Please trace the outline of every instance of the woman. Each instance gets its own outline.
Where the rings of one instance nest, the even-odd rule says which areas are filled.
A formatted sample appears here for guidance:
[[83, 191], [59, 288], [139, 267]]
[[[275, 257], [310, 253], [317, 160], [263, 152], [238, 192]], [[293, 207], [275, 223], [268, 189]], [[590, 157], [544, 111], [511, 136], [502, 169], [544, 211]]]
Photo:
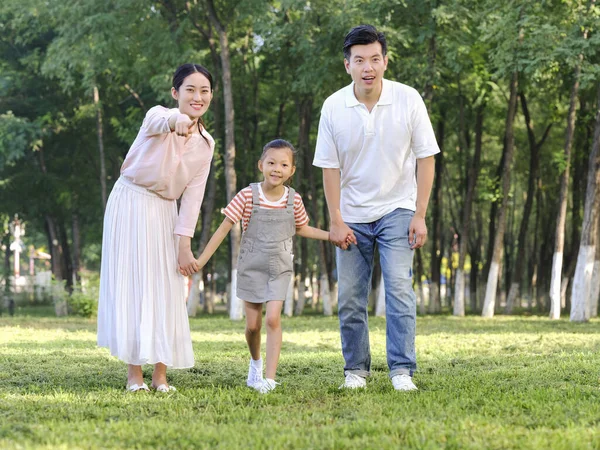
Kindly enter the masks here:
[[[151, 386], [162, 392], [173, 391], [166, 378], [166, 368], [188, 368], [195, 365], [185, 301], [183, 275], [191, 275], [199, 270], [191, 250], [191, 241], [203, 198], [214, 149], [214, 141], [205, 129], [201, 117], [207, 111], [213, 96], [212, 76], [204, 67], [187, 63], [175, 71], [171, 92], [179, 107], [171, 109], [156, 106], [149, 110], [121, 168], [121, 175], [109, 196], [104, 219], [100, 292], [98, 316], [98, 346], [109, 347], [111, 354], [128, 364], [127, 389], [131, 391], [149, 390], [143, 379], [142, 364], [154, 364]], [[178, 214], [176, 200], [181, 197], [180, 209]]]

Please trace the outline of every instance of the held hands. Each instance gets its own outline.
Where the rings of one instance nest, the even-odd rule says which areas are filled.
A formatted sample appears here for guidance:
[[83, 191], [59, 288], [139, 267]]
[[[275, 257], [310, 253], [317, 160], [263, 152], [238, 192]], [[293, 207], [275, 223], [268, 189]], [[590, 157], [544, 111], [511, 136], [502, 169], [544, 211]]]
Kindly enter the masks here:
[[348, 249], [349, 245], [353, 244], [357, 245], [357, 241], [355, 236], [353, 230], [349, 228], [344, 222], [338, 224], [332, 223], [331, 228], [329, 234], [329, 240], [335, 245], [343, 250]]
[[200, 269], [195, 258], [194, 257], [190, 248], [183, 248], [180, 246], [178, 258], [178, 265], [180, 273], [185, 276], [189, 276], [199, 271]]
[[178, 136], [185, 137], [189, 136], [192, 132], [193, 127], [197, 124], [196, 120], [192, 121], [186, 114], [178, 114], [175, 124], [174, 131]]
[[421, 217], [415, 215], [411, 220], [409, 227], [409, 232], [408, 241], [411, 246], [411, 249], [416, 249], [422, 247], [425, 243], [427, 239], [427, 229], [425, 219]]

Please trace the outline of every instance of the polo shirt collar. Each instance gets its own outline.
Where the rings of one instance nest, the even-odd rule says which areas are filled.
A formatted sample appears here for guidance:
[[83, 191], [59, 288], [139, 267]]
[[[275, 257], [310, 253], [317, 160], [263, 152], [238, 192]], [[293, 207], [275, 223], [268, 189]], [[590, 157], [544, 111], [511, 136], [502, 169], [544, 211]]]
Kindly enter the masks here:
[[391, 105], [393, 102], [393, 91], [392, 84], [389, 80], [383, 79], [382, 82], [382, 91], [377, 105]]
[[360, 104], [358, 100], [356, 98], [354, 94], [354, 82], [353, 82], [345, 88], [345, 103], [346, 107], [354, 107], [359, 105]]
[[[382, 91], [377, 105], [391, 105], [393, 102], [393, 92], [391, 82], [383, 78], [382, 83]], [[345, 103], [346, 107], [354, 107], [359, 105], [360, 103], [357, 99], [354, 93], [354, 82], [346, 87], [345, 98]]]

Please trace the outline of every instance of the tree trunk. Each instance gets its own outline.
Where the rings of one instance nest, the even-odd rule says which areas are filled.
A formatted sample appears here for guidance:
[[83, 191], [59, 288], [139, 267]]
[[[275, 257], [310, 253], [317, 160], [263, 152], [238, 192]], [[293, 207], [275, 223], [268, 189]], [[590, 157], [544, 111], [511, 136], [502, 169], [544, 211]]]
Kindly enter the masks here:
[[[216, 192], [215, 159], [213, 158], [207, 184], [207, 191], [202, 206], [202, 228], [199, 245], [199, 253], [203, 251], [211, 235], [211, 226], [213, 217]], [[188, 316], [197, 315], [197, 305], [203, 301], [203, 311], [207, 314], [214, 314], [214, 308], [215, 293], [214, 261], [209, 272], [206, 268], [200, 271], [202, 281], [198, 280], [199, 290], [198, 298], [195, 299], [196, 306], [188, 304]], [[209, 46], [214, 68], [220, 72], [220, 58], [216, 43], [213, 36], [212, 30], [209, 26], [203, 33], [207, 39]], [[212, 101], [213, 119], [213, 136], [221, 136], [223, 132], [221, 104], [217, 101]], [[214, 84], [213, 91], [219, 92], [219, 84], [218, 80], [214, 80]], [[212, 282], [209, 283], [208, 274], [212, 274]], [[197, 28], [201, 30], [203, 29], [196, 23]]]
[[53, 276], [57, 280], [64, 280], [64, 274], [62, 268], [62, 249], [59, 238], [55, 219], [49, 215], [45, 215], [45, 221], [46, 229], [48, 237], [51, 256], [51, 268]]
[[58, 224], [59, 237], [60, 239], [62, 250], [62, 259], [61, 257], [62, 270], [66, 283], [66, 287], [69, 293], [72, 293], [73, 287], [73, 278], [74, 278], [70, 248], [68, 241], [67, 233], [64, 222], [61, 218]]
[[[574, 81], [571, 91], [569, 109], [567, 119], [567, 125], [564, 149], [564, 159], [565, 167], [561, 177], [561, 187], [560, 192], [558, 214], [556, 226], [554, 254], [552, 260], [552, 265], [550, 291], [550, 299], [551, 303], [550, 318], [555, 319], [560, 318], [561, 295], [561, 283], [564, 247], [564, 238], [569, 186], [571, 157], [571, 152], [574, 134], [576, 115], [577, 101], [580, 79], [581, 64], [583, 60], [582, 53], [579, 57], [579, 61], [575, 68]], [[587, 36], [587, 29], [584, 33], [584, 40]]]
[[[314, 177], [312, 167], [312, 152], [309, 145], [310, 133], [312, 123], [313, 99], [312, 95], [306, 95], [297, 100], [297, 110], [299, 118], [298, 152], [302, 157], [302, 161], [297, 161], [298, 168], [296, 173], [299, 174], [302, 181], [303, 191], [306, 200], [311, 200], [315, 198], [314, 191]], [[305, 291], [305, 280], [307, 276], [308, 260], [308, 239], [301, 239], [301, 254], [300, 274], [301, 286], [299, 286], [300, 293], [297, 301], [295, 314], [300, 316], [303, 312], [306, 298]], [[318, 219], [313, 210], [314, 220]]]
[[[311, 214], [317, 228], [325, 228], [327, 223], [326, 207], [324, 207], [324, 212], [323, 221], [319, 221], [318, 206], [318, 199], [314, 173], [312, 169], [312, 162], [314, 154], [310, 145], [310, 129], [312, 121], [312, 110], [314, 98], [311, 96], [304, 100], [304, 105], [302, 109], [299, 137], [298, 150], [305, 155], [305, 163], [308, 179], [308, 190], [304, 192], [305, 196], [310, 202]], [[325, 316], [331, 316], [333, 313], [333, 300], [334, 283], [331, 276], [332, 270], [331, 265], [328, 261], [329, 242], [318, 240], [319, 267], [320, 271], [320, 295], [323, 301], [323, 312]]]
[[47, 214], [45, 217], [45, 222], [51, 255], [51, 267], [54, 278], [58, 283], [52, 287], [52, 295], [54, 302], [56, 316], [67, 316], [66, 293], [64, 290], [62, 282], [64, 278], [63, 266], [62, 262], [63, 258], [63, 253], [55, 219]]
[[81, 238], [79, 216], [77, 213], [72, 213], [72, 247], [73, 251], [72, 260], [73, 282], [75, 284], [80, 284], [81, 279], [80, 275], [81, 263]]
[[516, 299], [520, 297], [520, 290], [522, 278], [524, 270], [527, 231], [530, 218], [536, 193], [537, 182], [539, 169], [539, 157], [540, 149], [547, 137], [551, 128], [551, 124], [546, 128], [543, 136], [538, 143], [536, 140], [525, 95], [522, 91], [519, 95], [527, 129], [530, 152], [529, 170], [528, 187], [526, 200], [523, 211], [523, 217], [520, 226], [518, 238], [518, 247], [514, 270], [512, 277], [512, 281], [505, 309], [505, 314], [512, 314], [513, 307]]
[[286, 101], [285, 96], [282, 101], [281, 101], [279, 105], [276, 126], [274, 138], [278, 138], [283, 135], [284, 116]]
[[216, 295], [216, 278], [214, 277], [215, 267], [214, 260], [211, 265], [210, 272], [212, 275], [210, 282], [208, 278], [208, 271], [203, 271], [203, 284], [205, 289], [204, 302], [204, 313], [209, 314], [213, 314]]
[[[234, 125], [234, 114], [233, 91], [231, 72], [230, 50], [228, 40], [228, 34], [218, 17], [212, 0], [207, 0], [207, 4], [210, 21], [216, 30], [219, 37], [224, 103], [225, 125], [225, 173], [227, 202], [231, 201], [236, 193], [237, 184], [234, 164], [236, 155]], [[239, 251], [241, 232], [240, 226], [237, 224], [231, 228], [230, 237], [231, 277], [229, 315], [232, 320], [241, 320], [243, 316], [242, 307], [242, 301], [236, 296], [237, 284], [237, 259]]]
[[414, 283], [416, 286], [416, 290], [419, 295], [419, 315], [426, 315], [425, 295], [422, 280], [424, 272], [423, 265], [422, 257], [422, 253], [421, 249], [416, 249], [415, 254], [415, 274]]
[[[14, 302], [11, 284], [11, 265], [10, 260], [12, 252], [10, 248], [11, 246], [11, 236], [9, 232], [6, 232], [2, 237], [1, 247], [5, 249], [4, 258], [3, 277], [4, 275], [4, 286], [2, 294], [0, 298], [0, 316], [2, 313], [2, 308], [5, 307], [8, 311], [10, 315], [14, 315]], [[37, 292], [37, 285], [36, 290]]]
[[105, 155], [103, 137], [103, 123], [102, 106], [100, 102], [98, 86], [97, 88], [96, 84], [93, 88], [93, 96], [96, 114], [98, 145], [100, 160], [100, 182], [103, 210], [106, 209], [107, 198], [106, 175]]
[[[211, 226], [213, 218], [216, 191], [215, 163], [213, 158], [207, 182], [207, 187], [205, 196], [201, 208], [202, 226], [197, 254], [201, 254], [209, 240], [211, 235]], [[197, 313], [197, 308], [200, 303], [206, 304], [206, 300], [205, 289], [206, 285], [204, 281], [205, 277], [206, 268], [204, 268], [192, 276], [192, 288], [189, 293], [187, 303], [187, 311], [189, 317], [195, 317]]]
[[[533, 248], [533, 255], [532, 257], [533, 265], [531, 269], [530, 280], [531, 289], [530, 296], [527, 306], [528, 311], [532, 312], [534, 300], [537, 300], [540, 289], [540, 277], [541, 255], [542, 249], [540, 243], [539, 232], [534, 233]], [[536, 192], [536, 214], [534, 227], [535, 231], [540, 229], [540, 224], [542, 220], [543, 202], [541, 178], [540, 180], [539, 176], [536, 182], [537, 187]]]
[[589, 320], [591, 314], [592, 292], [592, 283], [598, 284], [600, 280], [592, 280], [596, 252], [598, 217], [600, 213], [600, 114], [600, 85], [598, 85], [598, 99], [594, 140], [589, 159], [587, 184], [584, 211], [584, 216], [579, 250], [571, 297], [571, 306], [570, 321], [581, 322]]
[[[4, 268], [3, 273], [6, 281], [11, 275], [11, 267], [10, 260], [12, 252], [10, 248], [11, 238], [10, 233], [8, 232], [3, 235], [2, 244], [5, 250], [4, 259]], [[10, 288], [9, 283], [5, 281], [5, 288]]]
[[[322, 251], [325, 261], [325, 270], [328, 278], [328, 282], [331, 295], [332, 309], [338, 302], [337, 294], [338, 292], [336, 277], [334, 277], [334, 271], [337, 270], [335, 260], [335, 247], [324, 242], [322, 246]], [[330, 221], [326, 202], [322, 202], [323, 224], [329, 224]]]
[[467, 252], [468, 239], [470, 234], [471, 218], [471, 210], [476, 188], [477, 176], [480, 170], [483, 128], [483, 112], [486, 104], [482, 104], [477, 108], [476, 123], [475, 128], [476, 138], [474, 156], [469, 169], [467, 192], [464, 205], [462, 228], [460, 233], [459, 250], [459, 259], [455, 277], [454, 298], [454, 303], [453, 314], [457, 316], [464, 316], [465, 312], [465, 300], [464, 296], [465, 288], [465, 279], [464, 268]]
[[205, 296], [204, 292], [205, 288], [204, 283], [204, 270], [202, 269], [192, 275], [190, 280], [187, 281], [190, 283], [190, 288], [188, 294], [186, 302], [188, 317], [195, 317], [197, 314], [198, 306], [205, 303]]
[[[493, 259], [495, 238], [496, 234], [496, 224], [498, 216], [498, 210], [499, 206], [498, 201], [495, 197], [492, 201], [490, 209], [488, 225], [488, 239], [485, 257], [484, 261], [483, 276], [488, 278], [491, 263]], [[502, 177], [506, 158], [507, 145], [504, 145], [501, 159], [497, 167], [495, 180], [494, 183], [494, 189], [498, 188], [497, 183]]]
[[476, 225], [475, 230], [470, 234], [476, 237], [473, 239], [469, 239], [469, 251], [471, 262], [471, 269], [469, 277], [471, 304], [471, 311], [474, 312], [479, 311], [480, 299], [479, 279], [480, 275], [479, 265], [482, 257], [483, 233], [483, 222], [481, 209], [477, 208], [475, 215]]
[[443, 152], [444, 136], [444, 118], [443, 114], [438, 125], [437, 139], [441, 152], [435, 159], [435, 180], [432, 199], [432, 228], [431, 251], [431, 282], [429, 286], [429, 313], [437, 313], [441, 311], [440, 289], [441, 275], [442, 245], [442, 233], [441, 229], [442, 213], [443, 168], [444, 160]]
[[[592, 274], [592, 278], [590, 299], [591, 303], [590, 308], [590, 317], [593, 318], [598, 316], [598, 308], [600, 300], [600, 214], [597, 214], [596, 223], [596, 249], [593, 269]], [[596, 193], [599, 197], [600, 194]]]
[[485, 297], [482, 313], [482, 317], [493, 317], [495, 307], [498, 281], [500, 268], [502, 261], [503, 247], [510, 186], [510, 176], [514, 146], [514, 121], [516, 114], [516, 110], [518, 82], [518, 73], [516, 70], [512, 76], [510, 86], [510, 94], [507, 115], [505, 136], [504, 141], [505, 153], [504, 166], [502, 176], [502, 199], [498, 217], [498, 224], [494, 240], [494, 249], [487, 281]]
[[294, 288], [296, 276], [294, 271], [291, 277], [283, 307], [283, 314], [288, 317], [292, 317], [293, 315], [294, 306], [295, 286]]

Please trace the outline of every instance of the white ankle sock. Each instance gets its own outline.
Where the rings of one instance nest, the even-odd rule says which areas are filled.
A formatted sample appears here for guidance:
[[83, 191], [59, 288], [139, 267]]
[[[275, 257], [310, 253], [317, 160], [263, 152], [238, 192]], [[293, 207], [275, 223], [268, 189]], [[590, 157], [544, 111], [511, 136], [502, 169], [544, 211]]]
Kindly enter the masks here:
[[262, 358], [255, 360], [251, 358], [251, 364], [254, 368], [258, 369], [262, 369], [263, 363]]

